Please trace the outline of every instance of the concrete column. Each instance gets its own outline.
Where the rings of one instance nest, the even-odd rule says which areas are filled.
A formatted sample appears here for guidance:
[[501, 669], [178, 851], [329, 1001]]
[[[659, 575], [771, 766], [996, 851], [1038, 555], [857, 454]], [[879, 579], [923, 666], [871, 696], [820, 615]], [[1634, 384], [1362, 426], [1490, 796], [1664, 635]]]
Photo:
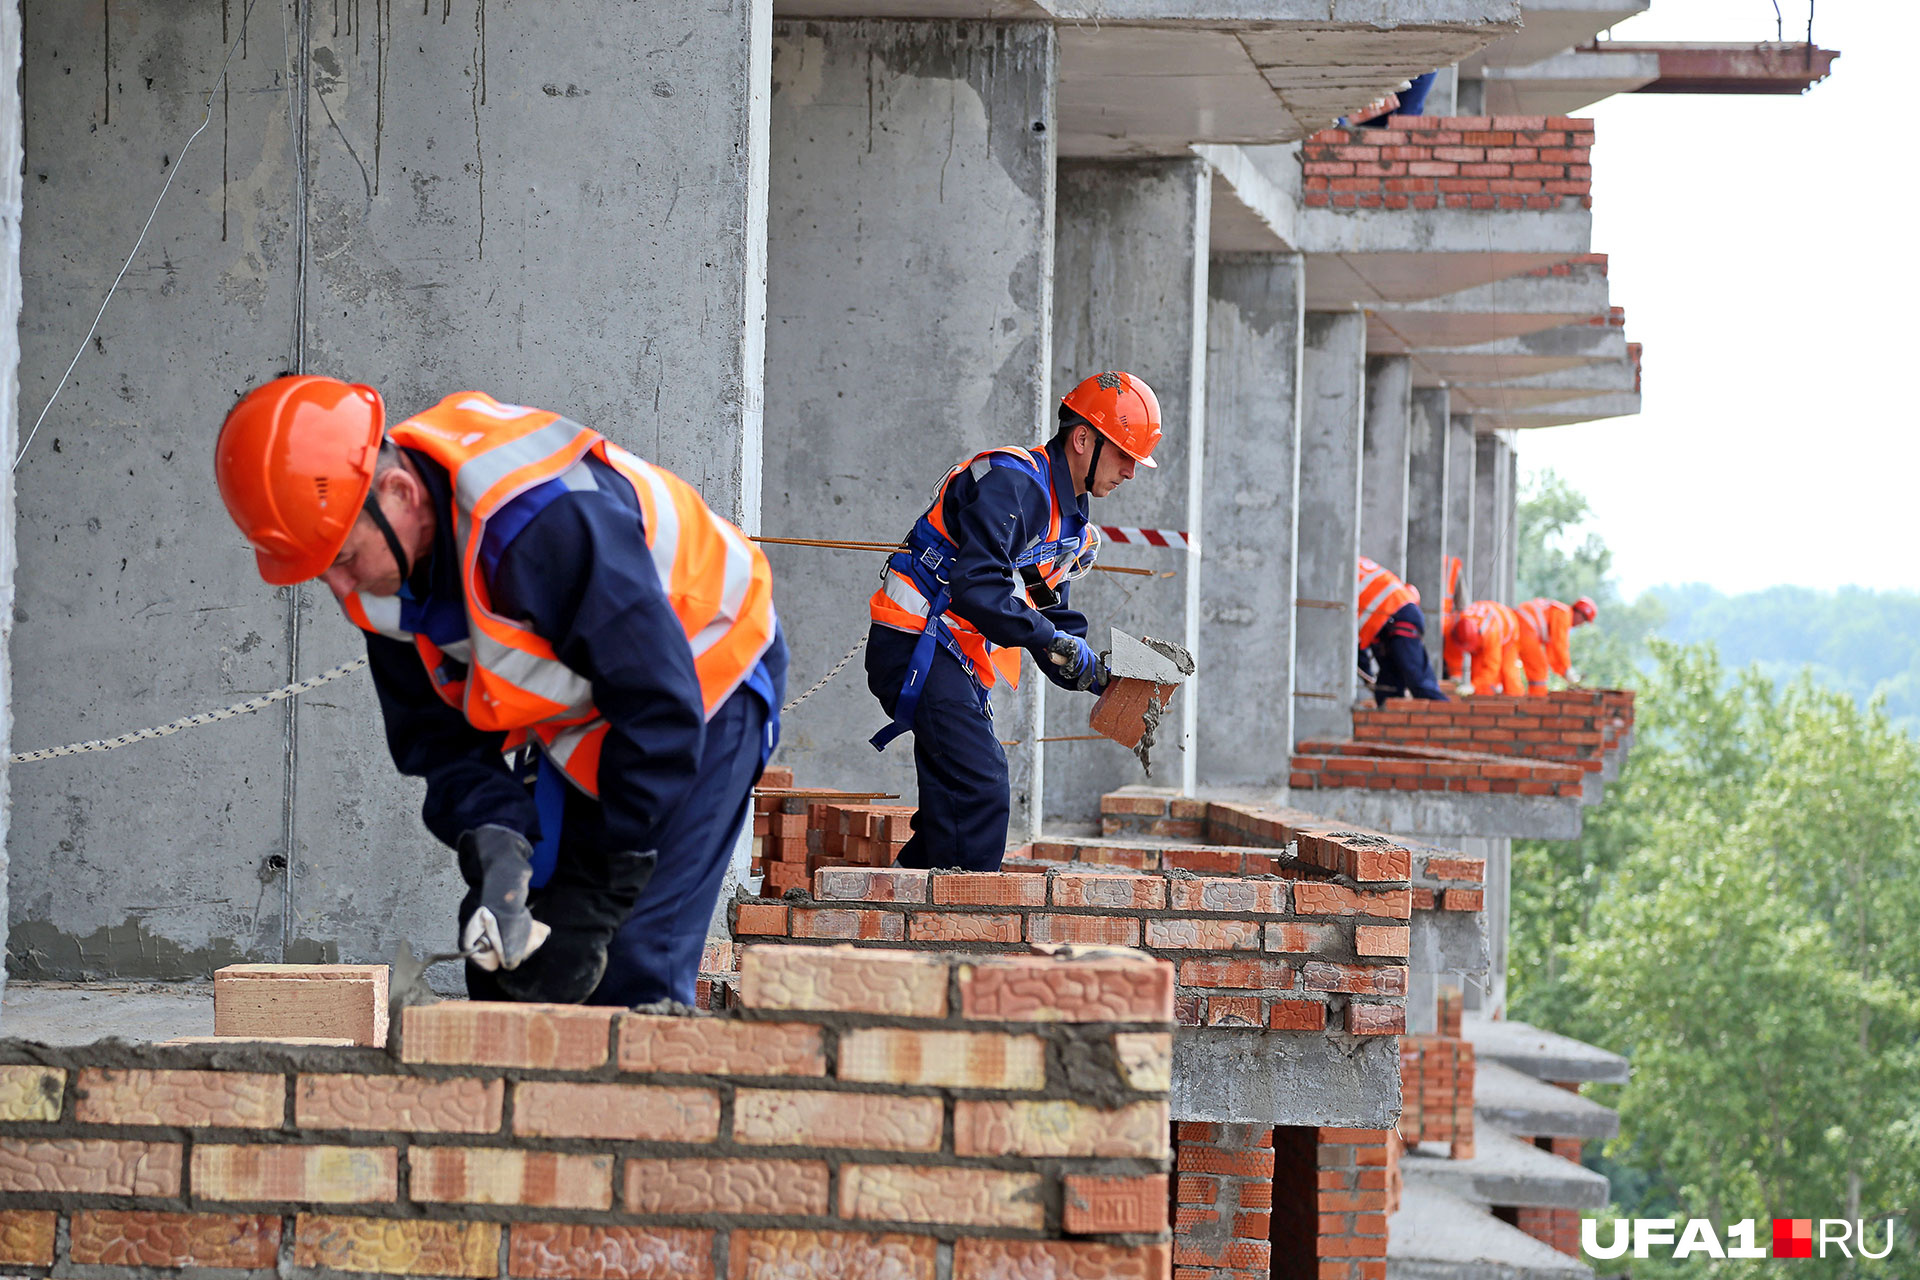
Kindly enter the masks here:
[[[1045, 24], [946, 22], [781, 22], [774, 34], [769, 260], [768, 407], [764, 525], [769, 534], [886, 540], [904, 536], [945, 469], [989, 445], [1042, 443], [1051, 430], [1049, 340], [1053, 259], [1055, 42]], [[784, 720], [780, 757], [805, 785], [882, 790], [915, 800], [911, 744], [904, 740], [877, 755], [866, 741], [885, 719], [855, 658], [848, 671]], [[867, 633], [866, 600], [879, 581], [880, 559], [871, 553], [772, 547], [779, 605], [793, 651], [792, 688], [805, 689]], [[1040, 676], [1029, 666], [1019, 695], [996, 694], [998, 736], [1022, 743], [1011, 749], [1014, 840], [1034, 830]]]
[[1448, 558], [1458, 557], [1463, 564], [1457, 587], [1456, 605], [1463, 606], [1472, 600], [1474, 549], [1474, 499], [1476, 472], [1476, 446], [1471, 417], [1454, 416], [1449, 419], [1447, 431], [1447, 519], [1444, 555]]
[[1470, 856], [1484, 857], [1487, 864], [1486, 875], [1485, 910], [1489, 969], [1484, 988], [1467, 981], [1464, 990], [1464, 1008], [1489, 1017], [1505, 1016], [1510, 924], [1512, 839], [1505, 837], [1458, 837], [1460, 848]]
[[1518, 458], [1511, 431], [1501, 432], [1505, 444], [1506, 466], [1506, 491], [1503, 511], [1504, 539], [1504, 554], [1502, 558], [1502, 600], [1510, 605], [1518, 603], [1517, 592], [1517, 561], [1519, 534], [1518, 500], [1519, 494]]
[[1412, 410], [1411, 358], [1404, 356], [1380, 356], [1367, 358], [1362, 477], [1361, 552], [1402, 577], [1407, 573], [1407, 524], [1408, 520], [1410, 425]]
[[[19, 586], [20, 740], [59, 743], [225, 705], [354, 656], [365, 648], [323, 589], [268, 590], [219, 505], [210, 473], [213, 434], [237, 391], [287, 369], [344, 375], [378, 384], [395, 420], [463, 387], [562, 411], [685, 476], [722, 512], [751, 526], [757, 506], [764, 253], [765, 90], [771, 2], [508, 6], [456, 0], [425, 13], [399, 5], [260, 7], [242, 32], [243, 4], [179, 6], [134, 0], [105, 7], [27, 0], [26, 102], [30, 105], [21, 396], [31, 413], [46, 402], [171, 167], [183, 169], [106, 319], [19, 471], [25, 505]], [[399, 940], [444, 951], [461, 888], [452, 856], [421, 828], [418, 785], [393, 774], [369, 682], [363, 674], [253, 716], [112, 754], [48, 761], [17, 773], [15, 961], [29, 974], [193, 977], [235, 960], [384, 960]], [[233, 41], [230, 87], [192, 151], [182, 154]]]
[[1295, 585], [1304, 314], [1303, 258], [1295, 255], [1216, 255], [1210, 263], [1207, 374], [1207, 443], [1204, 523], [1207, 531], [1200, 640], [1209, 667], [1199, 695], [1198, 774], [1202, 786], [1246, 783], [1284, 787], [1294, 735]]
[[1295, 740], [1349, 738], [1357, 683], [1356, 558], [1359, 553], [1363, 408], [1365, 392], [1365, 317], [1359, 312], [1307, 313], [1305, 325], [1300, 461], [1295, 658]]
[[[21, 63], [20, 13], [16, 4], [0, 5], [0, 443], [9, 467], [18, 448], [18, 321], [21, 297], [20, 283], [22, 148], [19, 72]], [[7, 841], [10, 805], [8, 757], [12, 750], [12, 692], [11, 641], [14, 609], [15, 535], [14, 493], [11, 474], [0, 484], [0, 947], [7, 941], [8, 869]], [[0, 964], [0, 995], [4, 995], [5, 967]]]
[[1447, 445], [1449, 394], [1445, 387], [1421, 387], [1412, 391], [1409, 433], [1409, 483], [1406, 579], [1419, 590], [1428, 621], [1426, 641], [1437, 663], [1440, 653], [1442, 606], [1445, 588], [1444, 558], [1448, 541], [1447, 506], [1449, 452]]
[[[1052, 395], [1057, 400], [1086, 377], [1107, 369], [1125, 369], [1142, 377], [1154, 388], [1162, 409], [1166, 437], [1156, 453], [1157, 469], [1143, 469], [1107, 499], [1091, 500], [1091, 517], [1100, 524], [1200, 532], [1205, 426], [1204, 408], [1211, 170], [1198, 158], [1127, 163], [1077, 162], [1060, 165], [1055, 248]], [[1163, 731], [1153, 753], [1152, 782], [1193, 790], [1197, 757], [1193, 745], [1197, 699], [1208, 675], [1200, 653], [1200, 557], [1152, 548], [1111, 544], [1102, 553], [1107, 563], [1174, 573], [1164, 579], [1094, 573], [1071, 586], [1070, 603], [1089, 618], [1093, 647], [1106, 648], [1110, 627], [1180, 643], [1196, 653], [1201, 669], [1177, 698], [1180, 718]], [[1053, 742], [1046, 747], [1046, 819], [1097, 819], [1102, 794], [1145, 779], [1137, 759], [1111, 742]], [[1086, 735], [1091, 699], [1048, 690], [1047, 736]]]
[[1473, 564], [1470, 572], [1474, 599], [1493, 599], [1509, 603], [1506, 567], [1511, 551], [1509, 510], [1511, 503], [1511, 447], [1498, 434], [1488, 433], [1475, 437]]

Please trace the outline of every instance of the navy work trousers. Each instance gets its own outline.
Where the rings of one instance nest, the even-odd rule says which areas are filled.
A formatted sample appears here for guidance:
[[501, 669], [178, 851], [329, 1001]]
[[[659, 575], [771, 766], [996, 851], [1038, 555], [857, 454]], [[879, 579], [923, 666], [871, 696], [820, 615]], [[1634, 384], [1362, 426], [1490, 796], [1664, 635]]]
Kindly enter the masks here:
[[[912, 735], [918, 786], [918, 808], [911, 821], [913, 834], [900, 852], [899, 865], [912, 868], [954, 868], [975, 871], [998, 871], [1004, 856], [1010, 809], [1008, 762], [971, 675], [949, 651], [938, 646], [914, 718]], [[918, 636], [874, 624], [865, 653], [869, 687], [888, 716], [893, 716]]]
[[1424, 641], [1424, 616], [1418, 603], [1409, 603], [1393, 614], [1381, 629], [1370, 648], [1370, 653], [1379, 669], [1374, 691], [1377, 705], [1382, 705], [1392, 697], [1405, 696], [1428, 700], [1449, 701], [1437, 682]]

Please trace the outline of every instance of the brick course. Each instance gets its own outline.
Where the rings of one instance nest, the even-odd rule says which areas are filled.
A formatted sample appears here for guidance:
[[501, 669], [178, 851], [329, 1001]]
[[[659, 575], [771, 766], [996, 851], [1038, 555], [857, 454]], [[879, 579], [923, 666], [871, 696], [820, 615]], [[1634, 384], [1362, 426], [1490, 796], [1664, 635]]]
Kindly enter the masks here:
[[1593, 121], [1560, 116], [1394, 117], [1381, 129], [1328, 129], [1311, 136], [1302, 144], [1303, 201], [1307, 206], [1337, 209], [1400, 209], [1553, 210], [1572, 202], [1590, 209]]

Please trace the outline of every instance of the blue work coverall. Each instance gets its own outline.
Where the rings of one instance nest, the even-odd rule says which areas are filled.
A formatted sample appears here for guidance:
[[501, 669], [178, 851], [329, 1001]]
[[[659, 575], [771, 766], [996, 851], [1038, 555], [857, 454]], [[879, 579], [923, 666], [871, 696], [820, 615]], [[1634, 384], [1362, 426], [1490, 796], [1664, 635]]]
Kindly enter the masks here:
[[[426, 779], [423, 821], [450, 848], [464, 831], [490, 822], [521, 833], [536, 845], [531, 910], [539, 918], [544, 888], [592, 883], [603, 851], [658, 851], [657, 869], [609, 947], [609, 966], [587, 1004], [634, 1005], [669, 999], [692, 1003], [697, 971], [721, 883], [756, 782], [777, 740], [788, 653], [780, 631], [747, 680], [706, 720], [692, 653], [648, 552], [639, 504], [629, 483], [594, 458], [596, 489], [559, 495], [524, 523], [493, 520], [480, 557], [496, 614], [527, 619], [565, 665], [589, 680], [595, 706], [611, 725], [598, 763], [598, 800], [581, 791], [535, 751], [503, 757], [504, 734], [479, 731], [438, 696], [417, 650], [408, 643], [369, 633], [368, 653], [394, 762], [403, 774]], [[402, 590], [404, 622], [439, 643], [468, 635], [458, 553], [451, 526], [447, 471], [419, 451], [407, 450], [439, 517], [432, 551], [417, 564]], [[502, 998], [487, 972], [468, 964], [468, 993], [476, 999]]]
[[[997, 871], [1004, 856], [1010, 809], [1008, 764], [975, 678], [947, 648], [935, 645], [931, 667], [912, 724], [919, 804], [899, 866]], [[1059, 585], [1057, 605], [1036, 611], [1013, 593], [1018, 576], [1012, 562], [1021, 549], [1047, 537], [1050, 523], [1049, 494], [1032, 478], [1013, 467], [991, 466], [979, 478], [964, 470], [946, 489], [943, 518], [957, 545], [949, 610], [975, 626], [995, 646], [1028, 649], [1041, 671], [1062, 688], [1070, 688], [1045, 650], [1059, 631], [1085, 638], [1088, 621], [1068, 605], [1070, 582]], [[869, 687], [889, 717], [893, 716], [919, 636], [875, 623], [871, 628], [865, 656]], [[1088, 499], [1076, 493], [1059, 436], [1046, 447], [1051, 483], [1061, 511], [1061, 538], [1077, 536], [1088, 521]]]
[[1424, 615], [1418, 603], [1409, 603], [1391, 615], [1369, 648], [1360, 651], [1360, 666], [1370, 674], [1377, 665], [1374, 693], [1376, 705], [1382, 705], [1392, 697], [1407, 696], [1427, 700], [1450, 701], [1440, 686], [1424, 644]]

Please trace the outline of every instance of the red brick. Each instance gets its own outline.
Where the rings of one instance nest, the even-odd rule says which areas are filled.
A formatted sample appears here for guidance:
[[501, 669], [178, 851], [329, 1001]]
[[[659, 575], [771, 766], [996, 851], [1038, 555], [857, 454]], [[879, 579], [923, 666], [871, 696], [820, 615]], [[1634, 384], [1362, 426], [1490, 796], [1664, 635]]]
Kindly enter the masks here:
[[1430, 857], [1426, 864], [1426, 876], [1436, 880], [1483, 882], [1485, 878], [1485, 859], [1457, 857]]
[[1147, 947], [1159, 949], [1195, 949], [1215, 951], [1259, 951], [1262, 941], [1262, 927], [1257, 921], [1202, 918], [1158, 918], [1147, 921]]
[[1171, 1020], [1174, 980], [1173, 966], [1164, 961], [1124, 956], [1106, 956], [1071, 959], [1008, 956], [960, 966], [959, 981], [963, 1015], [970, 1019], [1060, 1022], [1166, 1022]]
[[740, 902], [736, 908], [734, 931], [736, 935], [785, 935], [787, 931], [787, 907], [783, 904], [770, 903]]
[[1268, 1024], [1272, 1029], [1299, 1031], [1324, 1031], [1326, 1006], [1320, 1002], [1303, 1000], [1277, 1000], [1270, 1006]]
[[622, 1071], [699, 1075], [820, 1076], [825, 1074], [825, 1056], [821, 1028], [801, 1023], [746, 1022], [716, 1017], [681, 1017], [629, 1014], [620, 1019], [617, 1062]]
[[1207, 1011], [1207, 1026], [1227, 1025], [1257, 1027], [1262, 1025], [1261, 999], [1255, 996], [1227, 996], [1213, 995], [1208, 998]]
[[171, 1197], [179, 1194], [182, 1150], [177, 1144], [119, 1140], [87, 1140], [52, 1138], [0, 1138], [0, 1192], [63, 1192]]
[[1360, 1035], [1389, 1034], [1400, 1034], [1405, 1032], [1405, 1010], [1403, 1005], [1350, 1003], [1347, 1010], [1346, 1028], [1349, 1034]]
[[954, 1244], [953, 1280], [1165, 1280], [1169, 1273], [1171, 1247], [1164, 1243], [1130, 1246], [1058, 1241], [1026, 1241], [964, 1237]]
[[1240, 914], [1277, 914], [1286, 911], [1285, 885], [1276, 881], [1224, 878], [1175, 880], [1172, 885], [1171, 905], [1177, 910], [1206, 911]]
[[644, 1214], [823, 1215], [829, 1213], [829, 1177], [826, 1163], [813, 1160], [743, 1159], [667, 1159], [637, 1158], [625, 1162], [625, 1204], [628, 1212]]
[[576, 1154], [469, 1147], [415, 1147], [410, 1148], [410, 1198], [419, 1203], [518, 1205], [546, 1208], [604, 1211], [612, 1207], [613, 1154]]
[[1350, 965], [1316, 961], [1307, 963], [1302, 969], [1302, 985], [1309, 990], [1394, 995], [1405, 995], [1408, 969], [1401, 966], [1372, 966]]
[[916, 912], [909, 917], [909, 939], [916, 941], [994, 943], [1012, 944], [1022, 941], [1022, 917], [1016, 914], [989, 913]]
[[1138, 918], [1037, 913], [1026, 918], [1027, 941], [1044, 943], [1070, 943], [1135, 947], [1140, 944], [1140, 922]]
[[1180, 961], [1179, 983], [1185, 987], [1273, 990], [1292, 988], [1294, 972], [1291, 966], [1283, 962], [1248, 959], [1189, 959]]
[[84, 1069], [77, 1078], [75, 1118], [82, 1123], [200, 1127], [280, 1128], [284, 1119], [285, 1079], [279, 1075], [221, 1071], [177, 1070], [107, 1070]]
[[748, 1008], [880, 1013], [896, 1017], [944, 1017], [947, 1010], [948, 965], [944, 957], [918, 952], [762, 945], [748, 947], [741, 960], [740, 999]]
[[299, 1076], [296, 1100], [296, 1120], [301, 1129], [352, 1129], [373, 1131], [491, 1133], [501, 1128], [504, 1086], [501, 1080], [452, 1079], [436, 1080], [422, 1077], [331, 1074]]
[[54, 1211], [0, 1209], [0, 1264], [27, 1267], [47, 1267], [53, 1264], [56, 1237], [57, 1215]]
[[513, 1277], [561, 1278], [591, 1277], [595, 1280], [670, 1280], [711, 1274], [714, 1231], [676, 1227], [578, 1225], [517, 1222], [510, 1227], [508, 1274]]
[[437, 1004], [407, 1007], [403, 1012], [401, 1057], [404, 1062], [455, 1065], [480, 1065], [561, 1070], [582, 1070], [601, 1065], [608, 1059], [609, 1029], [617, 1009], [544, 1004], [521, 1004], [444, 1001]]
[[853, 868], [822, 868], [814, 874], [814, 897], [820, 900], [875, 901], [922, 903], [928, 902], [929, 872], [922, 870], [873, 870]]
[[1448, 910], [1479, 911], [1484, 909], [1484, 890], [1447, 889], [1441, 895], [1442, 908]]
[[1294, 883], [1293, 890], [1296, 911], [1303, 915], [1370, 915], [1401, 919], [1408, 919], [1412, 911], [1409, 889], [1361, 892], [1350, 890], [1338, 885], [1306, 881]]
[[1340, 932], [1337, 926], [1326, 925], [1283, 923], [1270, 923], [1265, 926], [1265, 951], [1296, 955], [1321, 954], [1333, 949], [1339, 940]]
[[554, 1138], [601, 1138], [620, 1141], [711, 1142], [718, 1137], [720, 1110], [718, 1094], [710, 1088], [587, 1083], [563, 1081], [522, 1081], [515, 1085], [513, 1132], [518, 1135]]
[[1357, 954], [1367, 956], [1403, 957], [1409, 956], [1410, 944], [1410, 928], [1402, 926], [1378, 926], [1363, 925], [1355, 927], [1355, 949]]
[[1108, 793], [1101, 799], [1101, 814], [1138, 815], [1160, 817], [1167, 816], [1172, 796], [1156, 795]]
[[[938, 1244], [933, 1236], [801, 1230], [734, 1230], [730, 1242], [727, 1280], [804, 1280], [809, 1277], [886, 1280], [934, 1280]], [[690, 1270], [677, 1275], [705, 1275], [702, 1271]]]
[[1115, 874], [1060, 874], [1052, 877], [1052, 902], [1059, 906], [1106, 908], [1163, 908], [1166, 904], [1166, 882], [1162, 877]]
[[1028, 873], [951, 873], [935, 875], [932, 880], [932, 901], [939, 904], [1038, 906], [1046, 904], [1047, 877]]
[[302, 1213], [296, 1219], [294, 1257], [296, 1267], [429, 1276], [495, 1277], [501, 1228], [497, 1223], [463, 1223], [408, 1219], [353, 1217]]
[[905, 916], [900, 912], [833, 908], [806, 908], [794, 907], [790, 927], [792, 937], [800, 938], [817, 938], [900, 941], [905, 939]]

